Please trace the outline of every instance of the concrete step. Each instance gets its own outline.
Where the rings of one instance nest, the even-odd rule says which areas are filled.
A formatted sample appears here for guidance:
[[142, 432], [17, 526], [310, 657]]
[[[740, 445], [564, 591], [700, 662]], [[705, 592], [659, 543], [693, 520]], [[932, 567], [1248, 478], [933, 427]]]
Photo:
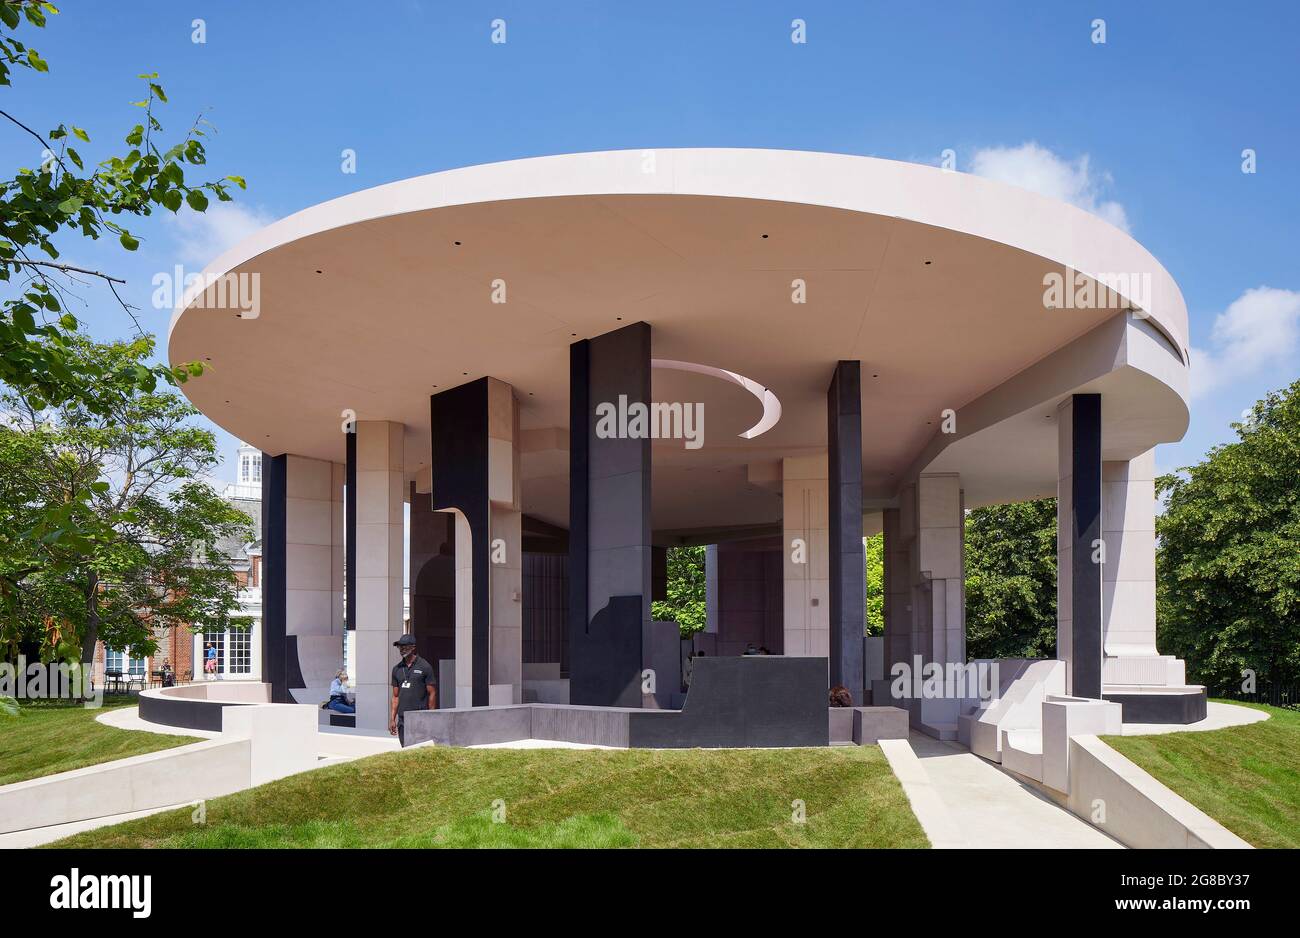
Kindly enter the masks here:
[[959, 727], [957, 722], [946, 722], [942, 723], [922, 723], [919, 728], [927, 735], [940, 740], [957, 740]]

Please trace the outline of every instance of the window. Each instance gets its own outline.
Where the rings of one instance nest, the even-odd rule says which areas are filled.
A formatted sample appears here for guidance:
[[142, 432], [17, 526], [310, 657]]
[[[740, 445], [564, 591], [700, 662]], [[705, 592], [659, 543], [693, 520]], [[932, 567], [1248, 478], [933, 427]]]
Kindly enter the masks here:
[[129, 647], [125, 652], [111, 649], [105, 649], [105, 671], [119, 671], [126, 675], [134, 677], [143, 677], [146, 671], [147, 661], [145, 657], [131, 657]]
[[203, 636], [202, 647], [200, 657], [200, 669], [206, 673], [206, 663], [208, 656], [208, 648], [210, 644], [215, 647], [217, 655], [217, 673], [225, 673], [225, 639], [226, 633], [222, 631], [204, 631]]
[[227, 643], [227, 650], [229, 669], [228, 673], [246, 675], [251, 672], [251, 636], [249, 630], [231, 630], [226, 633]]
[[216, 674], [223, 676], [250, 676], [253, 672], [253, 631], [255, 627], [247, 629], [231, 629], [227, 631], [207, 631], [203, 633], [198, 655], [198, 674], [206, 673], [204, 663], [207, 659], [207, 647], [210, 643], [216, 650], [217, 663]]

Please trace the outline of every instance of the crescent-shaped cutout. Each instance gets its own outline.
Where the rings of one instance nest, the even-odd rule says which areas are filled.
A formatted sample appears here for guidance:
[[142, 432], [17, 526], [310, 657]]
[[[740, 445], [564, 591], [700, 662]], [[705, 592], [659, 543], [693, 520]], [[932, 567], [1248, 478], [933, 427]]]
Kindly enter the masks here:
[[776, 425], [781, 416], [782, 410], [780, 402], [774, 393], [756, 381], [734, 372], [702, 364], [674, 360], [652, 359], [651, 364], [653, 368], [691, 372], [715, 377], [740, 386], [755, 396], [762, 403], [763, 413], [759, 422], [739, 435], [742, 439], [752, 439], [764, 433]]

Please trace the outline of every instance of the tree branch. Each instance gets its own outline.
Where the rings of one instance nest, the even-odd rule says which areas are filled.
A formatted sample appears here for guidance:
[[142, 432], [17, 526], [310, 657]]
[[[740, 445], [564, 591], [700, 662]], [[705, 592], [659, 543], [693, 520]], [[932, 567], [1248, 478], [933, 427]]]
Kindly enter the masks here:
[[111, 276], [102, 272], [88, 269], [69, 264], [49, 261], [30, 260], [15, 258], [10, 258], [3, 261], [5, 263], [37, 267], [45, 267], [55, 269], [67, 273], [79, 273], [101, 278], [110, 283], [126, 284], [126, 280]]

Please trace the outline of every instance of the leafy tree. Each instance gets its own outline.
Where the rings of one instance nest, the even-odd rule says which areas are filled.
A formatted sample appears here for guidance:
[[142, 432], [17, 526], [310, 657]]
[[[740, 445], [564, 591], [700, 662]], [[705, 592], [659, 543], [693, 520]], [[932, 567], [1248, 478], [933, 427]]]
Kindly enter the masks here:
[[1234, 426], [1239, 440], [1213, 448], [1200, 464], [1159, 478], [1156, 485], [1166, 508], [1157, 520], [1158, 636], [1161, 650], [1186, 659], [1190, 679], [1220, 691], [1241, 688], [1244, 670], [1254, 671], [1260, 688], [1300, 681], [1300, 385], [1300, 381], [1257, 402], [1247, 420]]
[[[198, 412], [176, 393], [135, 391], [93, 408], [70, 401], [57, 408], [47, 407], [38, 395], [9, 392], [1, 400], [11, 422], [0, 430], [0, 469], [15, 495], [23, 499], [19, 510], [0, 515], [0, 544], [13, 545], [20, 560], [31, 543], [14, 528], [49, 512], [50, 506], [74, 505], [76, 529], [94, 533], [66, 548], [63, 535], [46, 538], [16, 586], [13, 617], [0, 633], [11, 650], [19, 643], [40, 642], [43, 655], [58, 657], [79, 646], [82, 663], [91, 663], [97, 638], [114, 648], [154, 648], [153, 630], [180, 626], [219, 629], [248, 624], [235, 618], [237, 582], [220, 542], [251, 540], [250, 520], [219, 497], [201, 478], [220, 463], [215, 437], [191, 422]], [[75, 336], [68, 348], [92, 366], [112, 371], [132, 367], [153, 352], [151, 339], [103, 345]], [[74, 493], [88, 493], [83, 503]]]
[[682, 638], [688, 638], [705, 629], [707, 624], [706, 591], [705, 546], [671, 547], [667, 549], [667, 600], [652, 602], [652, 615], [656, 620], [677, 621]]
[[[91, 144], [89, 134], [75, 124], [61, 122], [43, 134], [32, 127], [35, 122], [0, 108], [0, 116], [19, 138], [40, 144], [11, 150], [42, 155], [38, 166], [17, 168], [11, 178], [0, 178], [0, 280], [10, 289], [0, 305], [0, 382], [44, 406], [72, 405], [91, 412], [109, 413], [119, 398], [136, 390], [151, 394], [160, 382], [180, 383], [203, 372], [199, 362], [170, 367], [138, 357], [128, 363], [84, 356], [77, 353], [78, 320], [66, 310], [68, 293], [85, 277], [103, 284], [128, 316], [135, 317], [115, 289], [123, 280], [108, 273], [81, 268], [60, 260], [69, 240], [74, 250], [86, 240], [114, 236], [125, 251], [135, 251], [141, 242], [125, 225], [163, 208], [175, 213], [183, 208], [205, 212], [210, 196], [229, 202], [231, 187], [245, 188], [243, 179], [233, 176], [207, 182], [187, 182], [185, 168], [206, 163], [204, 120], [200, 117], [184, 136], [168, 145], [156, 112], [168, 99], [155, 74], [146, 74], [147, 96], [135, 104], [144, 114], [125, 135], [126, 152], [90, 165], [77, 147]], [[38, 0], [0, 0], [0, 87], [8, 88], [16, 69], [48, 73], [48, 63], [16, 34], [45, 27], [49, 16], [59, 12], [52, 4]], [[10, 535], [41, 540], [58, 536], [68, 544], [95, 537], [97, 531], [77, 528], [89, 492], [69, 490], [66, 500], [47, 503], [25, 528], [13, 528]], [[5, 563], [0, 563], [0, 599], [12, 599], [16, 584]], [[28, 544], [28, 555], [41, 554], [41, 547]]]
[[884, 635], [884, 538], [882, 533], [865, 539], [865, 585], [866, 607], [866, 634], [873, 636]]
[[1049, 498], [975, 509], [967, 514], [965, 529], [967, 649], [969, 658], [1028, 657], [1055, 657], [1056, 636], [1056, 499]]

